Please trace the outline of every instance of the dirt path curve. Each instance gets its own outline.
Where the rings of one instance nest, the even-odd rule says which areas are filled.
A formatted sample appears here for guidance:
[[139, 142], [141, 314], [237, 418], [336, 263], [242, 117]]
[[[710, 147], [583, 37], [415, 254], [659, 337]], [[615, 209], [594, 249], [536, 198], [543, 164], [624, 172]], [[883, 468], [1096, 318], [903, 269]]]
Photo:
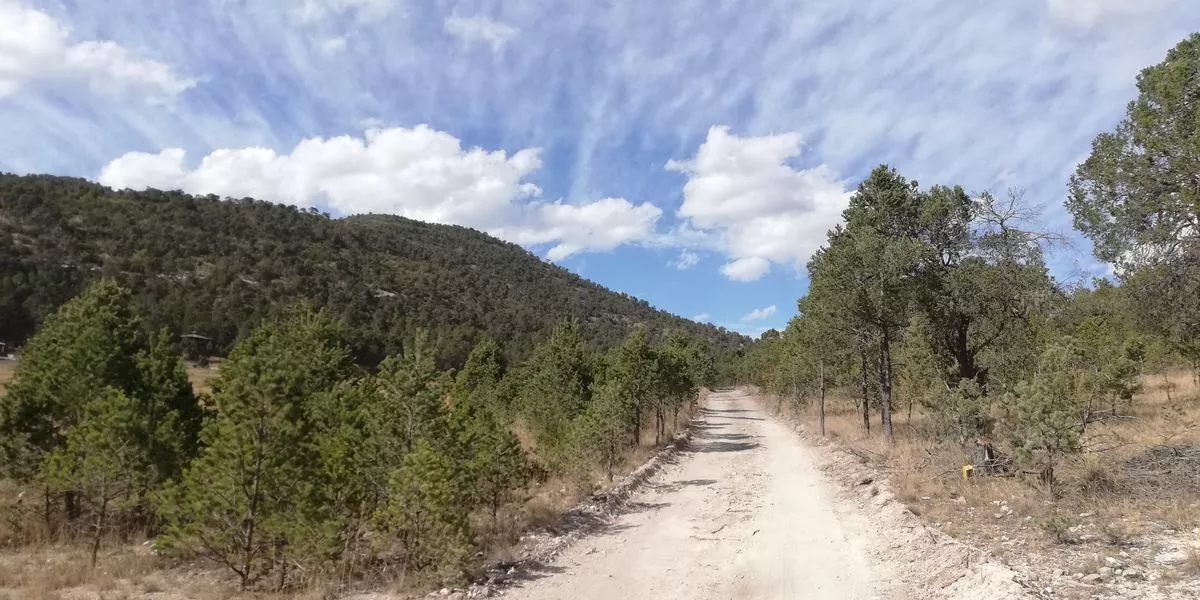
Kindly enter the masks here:
[[675, 465], [663, 470], [633, 498], [633, 508], [602, 533], [580, 541], [561, 555], [552, 569], [557, 572], [506, 592], [506, 597], [531, 600], [556, 599], [577, 600], [639, 598], [670, 600], [801, 598], [808, 600], [876, 599], [875, 580], [867, 550], [869, 525], [853, 511], [840, 508], [810, 452], [790, 430], [766, 417], [754, 401], [741, 390], [711, 394], [700, 416], [690, 448]]

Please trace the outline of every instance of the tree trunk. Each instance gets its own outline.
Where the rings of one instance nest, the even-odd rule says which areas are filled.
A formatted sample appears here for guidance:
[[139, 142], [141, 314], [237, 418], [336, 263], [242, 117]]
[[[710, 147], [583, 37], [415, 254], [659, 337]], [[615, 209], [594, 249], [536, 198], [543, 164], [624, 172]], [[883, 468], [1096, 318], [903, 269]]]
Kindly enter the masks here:
[[634, 439], [634, 448], [640, 447], [641, 412], [641, 406], [640, 402], [635, 402], [634, 421], [633, 433]]
[[656, 408], [656, 430], [655, 445], [656, 447], [660, 445], [665, 429], [665, 412], [661, 405]]
[[823, 360], [819, 361], [819, 430], [822, 437], [826, 436], [825, 417], [825, 380]]
[[104, 498], [101, 503], [97, 517], [91, 553], [91, 565], [94, 570], [97, 563], [98, 553], [101, 541], [101, 537], [105, 524], [105, 520], [107, 509], [108, 499]]
[[867, 378], [868, 364], [865, 344], [860, 347], [861, 367], [861, 389], [862, 407], [863, 425], [866, 433], [869, 437], [870, 431], [869, 396]]
[[51, 492], [49, 488], [44, 488], [44, 517], [47, 533], [51, 537], [53, 537], [55, 532], [54, 530], [52, 514], [52, 509], [53, 501]]
[[894, 443], [894, 436], [892, 418], [892, 404], [893, 400], [892, 379], [892, 369], [890, 351], [890, 337], [888, 329], [884, 327], [882, 333], [879, 348], [879, 378], [881, 397], [881, 418], [884, 436], [888, 443]]
[[[66, 514], [68, 525], [75, 523], [79, 517], [79, 508], [77, 500], [77, 494], [73, 491], [67, 491], [64, 495], [64, 507]], [[67, 533], [70, 535], [70, 528]]]

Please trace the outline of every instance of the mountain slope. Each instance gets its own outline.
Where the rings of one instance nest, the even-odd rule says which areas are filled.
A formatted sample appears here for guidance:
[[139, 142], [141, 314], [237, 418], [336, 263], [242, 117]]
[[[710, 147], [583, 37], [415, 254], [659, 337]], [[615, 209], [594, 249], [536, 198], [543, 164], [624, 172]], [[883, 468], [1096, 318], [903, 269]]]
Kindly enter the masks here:
[[742, 336], [660, 312], [641, 300], [611, 291], [543, 261], [522, 248], [464, 227], [429, 224], [392, 216], [366, 215], [340, 219], [262, 201], [192, 196], [178, 192], [116, 192], [85, 180], [48, 176], [0, 176], [0, 341], [21, 344], [47, 314], [79, 291], [87, 281], [108, 275], [133, 288], [152, 325], [211, 337], [218, 353], [228, 348], [275, 304], [304, 297], [346, 322], [361, 360], [369, 362], [397, 349], [420, 327], [434, 332], [444, 361], [459, 362], [482, 330], [503, 342], [513, 357], [523, 357], [550, 328], [565, 319], [574, 319], [597, 348], [609, 347], [635, 326], [646, 326], [654, 335], [680, 327], [722, 349], [741, 345]]

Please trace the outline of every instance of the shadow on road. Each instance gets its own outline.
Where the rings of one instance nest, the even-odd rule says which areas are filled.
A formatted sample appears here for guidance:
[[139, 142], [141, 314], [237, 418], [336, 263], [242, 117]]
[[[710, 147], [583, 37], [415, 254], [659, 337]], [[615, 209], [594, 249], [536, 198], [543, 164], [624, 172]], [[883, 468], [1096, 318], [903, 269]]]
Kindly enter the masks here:
[[692, 480], [685, 480], [652, 484], [648, 486], [655, 491], [661, 493], [668, 493], [677, 491], [685, 487], [700, 486], [708, 486], [718, 483], [717, 480], [709, 479], [696, 479]]
[[745, 434], [710, 434], [706, 433], [696, 436], [697, 439], [735, 440], [743, 440], [754, 439], [758, 437], [753, 435]]
[[715, 441], [693, 444], [688, 450], [689, 452], [704, 453], [739, 452], [758, 448], [760, 444], [753, 442], [737, 442]]

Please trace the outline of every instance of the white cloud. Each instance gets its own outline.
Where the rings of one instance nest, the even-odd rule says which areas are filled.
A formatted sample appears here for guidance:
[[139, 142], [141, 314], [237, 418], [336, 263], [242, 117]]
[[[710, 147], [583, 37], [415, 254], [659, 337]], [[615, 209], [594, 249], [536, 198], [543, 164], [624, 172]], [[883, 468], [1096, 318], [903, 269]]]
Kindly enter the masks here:
[[547, 253], [548, 259], [558, 261], [583, 251], [609, 251], [621, 245], [644, 241], [654, 235], [656, 224], [662, 213], [658, 207], [648, 203], [635, 206], [623, 198], [606, 198], [599, 201], [578, 205], [560, 203], [532, 204], [525, 225], [515, 230], [503, 228], [491, 230], [497, 235], [524, 244], [557, 243]]
[[1047, 0], [1050, 10], [1055, 16], [1084, 27], [1090, 27], [1102, 20], [1141, 15], [1156, 12], [1164, 9], [1177, 0]]
[[706, 323], [710, 322], [711, 318], [711, 313], [701, 313], [691, 317], [691, 321], [692, 320], [699, 323]]
[[296, 11], [296, 15], [302, 22], [313, 22], [327, 17], [353, 13], [362, 21], [387, 15], [398, 5], [399, 0], [304, 0]]
[[323, 53], [328, 55], [337, 54], [345, 51], [347, 46], [347, 39], [343, 36], [326, 38], [320, 41], [319, 47], [322, 52]]
[[750, 282], [758, 280], [770, 270], [770, 263], [767, 259], [760, 257], [747, 257], [734, 260], [723, 265], [720, 270], [727, 278], [733, 281], [744, 282]]
[[651, 204], [635, 205], [618, 197], [582, 204], [538, 201], [541, 189], [525, 180], [541, 166], [538, 149], [523, 149], [509, 156], [506, 152], [463, 148], [456, 137], [424, 126], [367, 130], [365, 137], [305, 138], [287, 155], [265, 148], [219, 149], [204, 157], [197, 168], [187, 168], [183, 149], [167, 149], [155, 154], [132, 152], [113, 160], [100, 171], [99, 182], [115, 188], [181, 189], [190, 193], [255, 198], [306, 207], [322, 204], [341, 214], [375, 213], [394, 214], [425, 221], [471, 226], [522, 244], [554, 244], [547, 256], [556, 261], [584, 251], [608, 251], [620, 245], [644, 241], [653, 235], [662, 210]]
[[471, 17], [464, 17], [454, 14], [445, 19], [444, 28], [446, 32], [468, 43], [480, 42], [489, 44], [494, 52], [501, 50], [518, 32], [515, 28], [482, 15]]
[[795, 169], [788, 163], [800, 154], [801, 138], [795, 133], [757, 137], [737, 137], [724, 127], [712, 127], [693, 160], [668, 162], [667, 169], [684, 173], [689, 177], [684, 189], [684, 200], [677, 213], [693, 228], [712, 234], [719, 249], [727, 254], [730, 260], [721, 270], [732, 281], [754, 281], [766, 274], [773, 263], [799, 269], [824, 241], [826, 231], [839, 221], [850, 196], [829, 168]]
[[680, 251], [680, 254], [677, 259], [670, 262], [669, 265], [674, 267], [679, 270], [686, 270], [691, 268], [698, 264], [700, 260], [699, 255], [695, 252], [686, 248]]
[[141, 96], [153, 103], [168, 101], [196, 85], [196, 81], [176, 74], [167, 64], [139, 56], [131, 50], [112, 41], [92, 41], [72, 42], [70, 29], [45, 13], [10, 0], [0, 0], [0, 98], [13, 95], [28, 86], [83, 83], [98, 93], [109, 95], [124, 93]]
[[772, 305], [760, 309], [756, 309], [745, 315], [741, 319], [742, 322], [760, 321], [775, 315], [778, 310], [776, 305]]

